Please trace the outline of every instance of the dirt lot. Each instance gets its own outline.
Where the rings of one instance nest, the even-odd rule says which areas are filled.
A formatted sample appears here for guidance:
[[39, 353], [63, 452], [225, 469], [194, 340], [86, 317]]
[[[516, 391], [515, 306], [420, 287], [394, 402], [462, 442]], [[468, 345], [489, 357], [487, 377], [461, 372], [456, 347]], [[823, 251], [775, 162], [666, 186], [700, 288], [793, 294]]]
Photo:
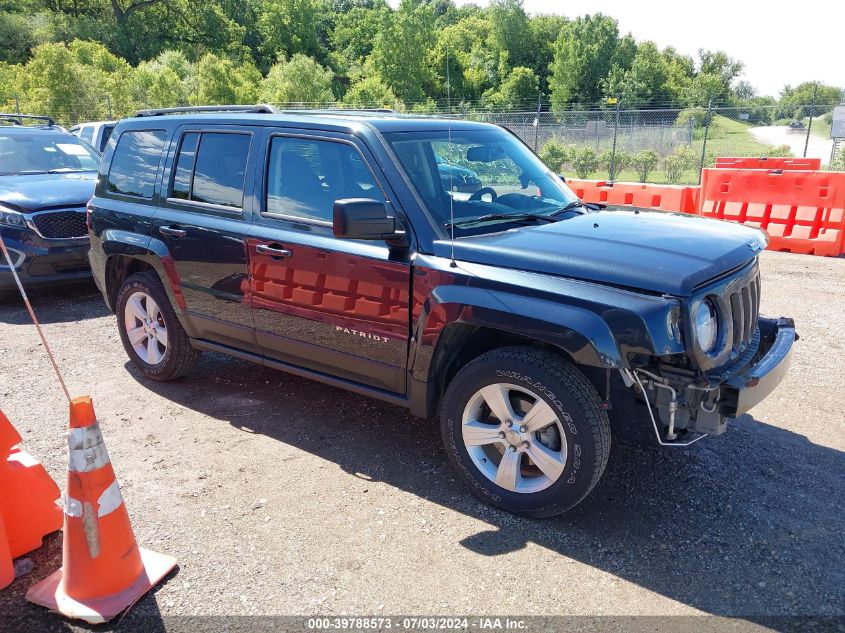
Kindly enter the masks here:
[[[845, 260], [767, 252], [762, 255], [764, 314], [794, 316], [801, 336], [788, 378], [768, 400], [731, 425], [725, 436], [682, 449], [657, 451], [615, 444], [607, 472], [591, 496], [568, 515], [552, 520], [527, 520], [484, 506], [454, 480], [441, 449], [437, 425], [413, 418], [399, 408], [221, 356], [206, 354], [194, 374], [178, 383], [159, 384], [142, 380], [126, 360], [114, 321], [93, 287], [37, 295], [34, 300], [73, 394], [91, 393], [140, 544], [178, 557], [180, 569], [136, 607], [120, 628], [139, 628], [142, 616], [270, 614], [353, 614], [648, 615], [719, 614], [754, 622], [767, 615], [845, 615], [845, 451]], [[36, 335], [19, 303], [0, 305], [0, 405], [24, 437], [25, 445], [64, 486], [66, 406]], [[24, 590], [60, 564], [61, 536], [56, 534], [31, 558], [36, 567], [0, 594], [0, 619], [18, 629], [42, 630], [60, 621], [22, 600]]]

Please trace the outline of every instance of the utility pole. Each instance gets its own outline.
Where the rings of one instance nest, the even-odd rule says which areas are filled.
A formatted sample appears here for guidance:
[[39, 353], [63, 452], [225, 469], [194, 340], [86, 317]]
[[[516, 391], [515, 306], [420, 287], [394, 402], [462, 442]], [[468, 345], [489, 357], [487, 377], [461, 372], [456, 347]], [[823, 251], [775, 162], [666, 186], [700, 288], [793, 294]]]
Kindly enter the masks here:
[[807, 156], [809, 142], [813, 119], [815, 111], [816, 99], [817, 99], [818, 81], [814, 85], [811, 109], [809, 116], [809, 120], [807, 128], [803, 157], [806, 158]]
[[709, 129], [712, 116], [712, 96], [708, 98], [708, 102], [705, 125], [701, 155], [700, 161], [699, 184], [701, 183], [701, 171], [704, 167]]
[[620, 117], [621, 97], [616, 96], [615, 101], [616, 101], [615, 108], [615, 121], [612, 148], [611, 161], [609, 175], [611, 181], [615, 181], [616, 171], [616, 159], [617, 139]]

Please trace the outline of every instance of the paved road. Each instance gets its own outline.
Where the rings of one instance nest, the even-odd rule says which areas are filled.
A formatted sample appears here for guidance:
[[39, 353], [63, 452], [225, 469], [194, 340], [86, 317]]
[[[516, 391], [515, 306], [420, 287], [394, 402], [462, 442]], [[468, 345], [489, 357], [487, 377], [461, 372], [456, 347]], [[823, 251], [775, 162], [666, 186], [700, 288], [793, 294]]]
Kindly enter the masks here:
[[[806, 132], [797, 133], [788, 131], [788, 126], [764, 126], [750, 128], [749, 132], [760, 142], [773, 146], [788, 145], [793, 155], [797, 157], [803, 157], [806, 138]], [[821, 158], [823, 164], [827, 164], [831, 156], [833, 144], [832, 140], [819, 137], [811, 133], [808, 146], [807, 157]]]
[[[789, 376], [770, 399], [731, 425], [725, 436], [664, 453], [615, 443], [606, 475], [589, 498], [569, 514], [553, 520], [526, 520], [480, 504], [455, 480], [442, 452], [436, 425], [413, 418], [399, 408], [224, 357], [206, 354], [193, 375], [175, 383], [159, 384], [141, 379], [127, 362], [114, 323], [93, 288], [40, 295], [35, 302], [73, 393], [91, 393], [140, 543], [179, 558], [179, 570], [131, 612], [120, 630], [139, 630], [161, 616], [229, 614], [435, 614], [476, 613], [508, 615], [719, 614], [754, 623], [767, 615], [843, 614], [845, 602], [845, 413], [845, 310], [845, 260], [767, 252], [763, 254], [763, 312], [795, 316], [801, 336]], [[40, 345], [19, 304], [0, 305], [0, 405], [25, 437], [25, 444], [60, 482], [64, 478], [66, 409]], [[15, 630], [43, 630], [59, 621], [21, 600], [26, 588], [60, 565], [61, 538], [57, 534], [31, 558], [36, 567], [0, 594], [0, 624], [12, 622]]]

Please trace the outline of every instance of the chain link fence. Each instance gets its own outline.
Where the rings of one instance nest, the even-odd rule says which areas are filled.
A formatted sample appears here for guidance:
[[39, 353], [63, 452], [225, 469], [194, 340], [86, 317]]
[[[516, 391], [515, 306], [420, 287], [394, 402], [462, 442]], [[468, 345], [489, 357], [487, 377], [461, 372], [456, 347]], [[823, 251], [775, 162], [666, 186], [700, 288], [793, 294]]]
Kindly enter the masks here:
[[[844, 144], [830, 139], [833, 106], [762, 104], [753, 101], [743, 104], [708, 104], [698, 107], [637, 107], [618, 102], [554, 112], [546, 102], [513, 110], [482, 110], [466, 104], [403, 104], [402, 110], [423, 114], [489, 122], [508, 128], [536, 151], [550, 167], [568, 175], [607, 180], [686, 184], [699, 182], [702, 167], [713, 166], [716, 156], [786, 156], [819, 158], [824, 166], [839, 167]], [[12, 113], [47, 114], [66, 127], [91, 120], [107, 120], [131, 115], [139, 109], [162, 106], [154, 103], [140, 104], [124, 97], [108, 95], [75, 99], [54, 99], [49, 103], [30, 102], [24, 96], [0, 93], [0, 111]], [[339, 103], [289, 103], [276, 105], [282, 109], [326, 108], [344, 107]]]
[[808, 113], [803, 118], [780, 117], [784, 110], [779, 106], [710, 106], [697, 108], [626, 109], [622, 108], [552, 112], [546, 111], [532, 112], [461, 113], [461, 117], [492, 122], [507, 127], [538, 152], [551, 167], [579, 177], [627, 181], [685, 184], [698, 184], [702, 167], [713, 166], [716, 156], [783, 156], [819, 158], [823, 165], [836, 165], [841, 145], [830, 139], [831, 107], [795, 106], [789, 110]]

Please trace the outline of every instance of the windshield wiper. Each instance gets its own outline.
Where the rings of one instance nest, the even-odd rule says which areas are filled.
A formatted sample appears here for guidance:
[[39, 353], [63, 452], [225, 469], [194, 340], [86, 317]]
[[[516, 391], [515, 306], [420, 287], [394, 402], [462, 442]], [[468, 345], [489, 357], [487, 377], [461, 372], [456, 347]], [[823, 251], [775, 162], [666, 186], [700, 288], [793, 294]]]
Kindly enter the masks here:
[[4, 172], [0, 173], [0, 175], [5, 176], [15, 176], [30, 175], [45, 174], [49, 172], [42, 170], [22, 170], [20, 171], [8, 172]]
[[579, 207], [584, 208], [588, 208], [584, 202], [579, 199], [576, 199], [571, 201], [565, 205], [559, 208], [553, 213], [551, 215], [553, 216], [564, 213]]
[[51, 174], [70, 173], [97, 171], [93, 169], [73, 168], [67, 167], [69, 168], [61, 168], [51, 169], [45, 173]]
[[491, 221], [503, 220], [520, 221], [543, 221], [551, 223], [559, 220], [547, 214], [521, 213], [491, 213], [474, 218], [469, 218], [446, 223], [445, 226], [447, 228], [468, 226], [469, 225], [485, 223]]

